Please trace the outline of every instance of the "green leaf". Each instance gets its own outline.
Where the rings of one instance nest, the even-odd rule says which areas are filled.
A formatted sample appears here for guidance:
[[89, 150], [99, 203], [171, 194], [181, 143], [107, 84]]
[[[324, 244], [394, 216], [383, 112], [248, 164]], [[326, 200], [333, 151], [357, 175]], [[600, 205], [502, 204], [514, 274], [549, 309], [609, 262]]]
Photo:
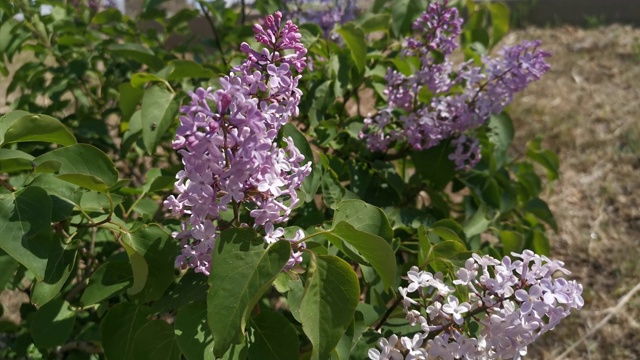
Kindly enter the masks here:
[[[122, 292], [132, 284], [132, 269], [126, 256], [120, 256], [116, 255], [105, 262], [91, 275], [89, 282], [81, 297], [80, 301], [83, 306], [86, 306], [98, 303]], [[119, 255], [123, 255], [121, 252]]]
[[136, 110], [138, 104], [142, 98], [145, 90], [135, 87], [129, 83], [123, 83], [118, 87], [119, 93], [119, 105], [122, 115], [122, 119], [126, 122], [130, 121], [131, 117]]
[[29, 170], [33, 170], [34, 166], [33, 161], [35, 158], [31, 155], [22, 151], [18, 150], [8, 149], [0, 149], [0, 172], [7, 173]]
[[344, 221], [335, 224], [333, 228], [323, 235], [348, 256], [362, 264], [372, 266], [380, 276], [386, 288], [392, 285], [395, 278], [396, 268], [395, 254], [389, 243], [379, 236], [357, 230], [350, 224]]
[[178, 102], [174, 100], [175, 94], [163, 87], [157, 86], [153, 86], [146, 90], [142, 100], [141, 118], [142, 120], [142, 132], [143, 142], [148, 153], [154, 154], [157, 146], [163, 136], [173, 122], [179, 106]]
[[448, 156], [450, 152], [449, 143], [441, 143], [440, 145], [418, 152], [412, 152], [411, 157], [415, 166], [415, 175], [419, 180], [427, 183], [436, 190], [443, 190], [453, 178], [455, 174], [455, 164]]
[[503, 255], [508, 255], [512, 252], [518, 252], [518, 253], [522, 251], [525, 243], [525, 240], [522, 234], [516, 231], [506, 230], [502, 230], [498, 233], [501, 244], [503, 248]]
[[342, 200], [346, 193], [346, 189], [342, 186], [338, 180], [336, 173], [330, 169], [325, 169], [321, 182], [323, 201], [326, 206], [334, 210]]
[[418, 254], [418, 258], [419, 264], [425, 264], [431, 252], [431, 243], [427, 235], [427, 231], [423, 225], [418, 228], [418, 241], [419, 245]]
[[495, 46], [507, 33], [509, 29], [510, 15], [509, 7], [505, 3], [494, 2], [487, 5], [489, 9], [491, 15], [492, 35], [492, 46]]
[[214, 339], [214, 354], [219, 357], [225, 353], [232, 343], [240, 344], [249, 315], [253, 307], [271, 285], [290, 257], [290, 243], [286, 241], [279, 241], [271, 244], [266, 250], [264, 240], [254, 230], [245, 228], [229, 229], [222, 233], [216, 243], [213, 252], [209, 282], [211, 287], [208, 296], [208, 319]]
[[[340, 340], [335, 348], [332, 353], [332, 359], [334, 358], [338, 360], [348, 359], [351, 351], [351, 346], [353, 342], [354, 334], [355, 320], [355, 316], [354, 318], [347, 328]], [[353, 314], [356, 315], [359, 313], [357, 312]]]
[[211, 70], [205, 68], [201, 65], [195, 62], [187, 60], [177, 59], [178, 60], [172, 60], [168, 65], [173, 68], [167, 80], [176, 80], [186, 78], [192, 79], [203, 78], [211, 78], [215, 76], [215, 73]]
[[308, 203], [314, 200], [315, 195], [320, 187], [323, 176], [323, 170], [322, 166], [319, 162], [312, 165], [311, 169], [311, 173], [305, 179], [302, 184], [301, 188], [304, 195], [304, 202]]
[[213, 338], [210, 330], [207, 324], [207, 307], [205, 303], [193, 302], [179, 309], [178, 313], [175, 320], [174, 329], [177, 342], [184, 356], [188, 360], [215, 360], [213, 353]]
[[304, 162], [314, 162], [313, 152], [305, 136], [296, 126], [291, 123], [286, 123], [282, 128], [282, 133], [284, 137], [290, 137], [296, 147], [301, 153], [305, 157]]
[[391, 17], [389, 14], [377, 14], [372, 16], [363, 22], [360, 26], [365, 33], [369, 33], [377, 31], [383, 31], [387, 32], [390, 29]]
[[487, 229], [491, 223], [491, 219], [487, 219], [485, 211], [480, 207], [474, 214], [471, 218], [464, 222], [463, 227], [466, 237], [469, 238], [482, 233]]
[[364, 73], [364, 70], [366, 65], [367, 55], [367, 46], [364, 31], [359, 27], [353, 23], [350, 22], [343, 25], [336, 30], [341, 35], [350, 51], [353, 60], [361, 77]]
[[42, 306], [35, 314], [31, 322], [30, 332], [34, 342], [39, 348], [45, 349], [64, 344], [71, 333], [75, 322], [75, 312], [69, 309], [70, 304], [62, 299], [56, 299]]
[[298, 336], [290, 321], [280, 314], [270, 310], [262, 309], [259, 315], [251, 320], [250, 326], [253, 331], [253, 337], [254, 341], [249, 345], [248, 354], [249, 359], [256, 360], [295, 360], [299, 359], [299, 343]]
[[21, 117], [32, 115], [28, 112], [20, 110], [16, 110], [8, 113], [0, 117], [0, 143], [4, 141], [4, 135], [11, 124]]
[[45, 173], [57, 173], [60, 169], [62, 166], [62, 162], [57, 160], [49, 160], [41, 163], [34, 167], [33, 170], [34, 172]]
[[390, 244], [393, 237], [393, 231], [387, 218], [383, 210], [367, 203], [361, 200], [353, 199], [344, 200], [338, 204], [335, 210], [333, 222], [337, 224], [342, 221], [349, 223], [357, 230], [376, 235], [384, 239]]
[[[45, 275], [43, 281], [37, 282], [34, 287], [32, 294], [31, 301], [34, 305], [41, 306], [53, 299], [59, 294], [63, 286], [69, 277], [74, 267], [76, 258], [77, 249], [75, 244], [69, 243], [57, 247], [50, 253], [45, 271]], [[53, 241], [59, 241], [55, 237]]]
[[[304, 134], [294, 125], [289, 122], [282, 127], [282, 133], [283, 137], [290, 137], [297, 148], [305, 158], [303, 163], [311, 162], [313, 165], [314, 161], [313, 152]], [[312, 167], [312, 173], [303, 181], [302, 188], [304, 195], [304, 202], [311, 202], [320, 185], [320, 181], [322, 172], [322, 168], [317, 164]]]
[[145, 287], [149, 274], [149, 267], [144, 257], [133, 249], [129, 233], [124, 233], [124, 239], [129, 239], [129, 241], [125, 241], [123, 245], [129, 258], [133, 279], [132, 285], [127, 290], [128, 295], [135, 295], [141, 292]]
[[15, 39], [15, 35], [13, 33], [15, 27], [20, 24], [16, 19], [12, 18], [6, 18], [6, 14], [2, 25], [0, 27], [0, 53], [6, 53], [11, 43]]
[[491, 117], [488, 123], [489, 130], [488, 136], [489, 140], [494, 144], [498, 150], [496, 157], [497, 165], [500, 166], [506, 161], [506, 153], [514, 138], [514, 130], [511, 118], [509, 117], [507, 113], [504, 112], [500, 114], [491, 116]]
[[109, 187], [115, 184], [118, 178], [118, 173], [111, 159], [103, 152], [94, 146], [86, 144], [77, 144], [53, 150], [38, 157], [33, 161], [37, 166], [47, 161], [54, 160], [60, 161], [62, 165], [58, 172], [57, 178], [89, 189], [101, 192], [107, 191]]
[[548, 224], [556, 233], [558, 230], [558, 226], [553, 214], [545, 201], [544, 201], [539, 198], [536, 198], [531, 200], [526, 204], [525, 209], [526, 211], [531, 213], [541, 220]]
[[396, 35], [403, 35], [409, 33], [411, 29], [411, 26], [415, 18], [424, 10], [424, 6], [420, 1], [410, 0], [398, 0], [393, 2], [391, 7], [392, 25], [391, 24], [393, 30]]
[[358, 70], [359, 78], [361, 78], [364, 74], [364, 70], [367, 64], [367, 44], [364, 32], [360, 27], [353, 23], [349, 22], [341, 26], [336, 30], [344, 40], [351, 53], [351, 57]]
[[71, 213], [75, 206], [80, 206], [81, 201], [84, 193], [84, 190], [77, 186], [57, 178], [52, 173], [43, 173], [36, 176], [34, 180], [30, 183], [29, 187], [39, 187], [45, 190], [48, 194], [52, 202], [52, 222], [58, 222], [67, 218]]
[[534, 252], [537, 254], [549, 256], [550, 254], [550, 247], [549, 240], [545, 233], [542, 231], [535, 229], [533, 232], [533, 236], [532, 243]]
[[460, 242], [464, 243], [465, 238], [465, 234], [460, 224], [454, 220], [450, 219], [444, 219], [436, 222], [429, 227], [429, 232], [434, 233], [444, 240], [451, 240]]
[[110, 309], [103, 319], [100, 327], [101, 331], [101, 342], [107, 360], [135, 360], [134, 351], [134, 335], [148, 322], [147, 318], [152, 312], [146, 307], [140, 306], [130, 302], [124, 302], [115, 305]]
[[203, 274], [197, 273], [193, 271], [188, 271], [178, 282], [170, 287], [159, 300], [153, 303], [152, 310], [157, 312], [177, 309], [192, 302], [206, 301], [206, 294], [209, 288], [207, 281], [207, 277]]
[[20, 266], [20, 264], [8, 254], [0, 248], [0, 269], [2, 269], [2, 272], [0, 272], [0, 289], [4, 289], [5, 285], [13, 276], [15, 272]]
[[134, 89], [140, 89], [146, 84], [150, 82], [159, 82], [166, 86], [167, 89], [171, 88], [170, 84], [163, 78], [157, 75], [143, 72], [137, 73], [132, 75], [131, 79], [130, 84]]
[[[175, 256], [179, 251], [177, 243], [170, 235], [157, 225], [152, 224], [144, 226], [131, 233], [130, 245], [136, 253], [142, 256], [148, 267], [148, 272], [144, 286], [139, 293], [136, 293], [136, 298], [142, 302], [147, 302], [159, 299], [165, 291], [172, 283], [174, 279], [174, 268]], [[132, 296], [134, 293], [130, 292]]]
[[[1, 145], [5, 145], [11, 143], [41, 141], [55, 143], [63, 145], [71, 145], [77, 143], [75, 137], [71, 131], [57, 119], [46, 115], [35, 115], [29, 114], [20, 117], [12, 121], [0, 136], [2, 140]], [[2, 121], [4, 124], [6, 117], [3, 117]]]
[[327, 359], [340, 340], [352, 320], [358, 303], [360, 291], [358, 279], [355, 273], [349, 264], [336, 256], [313, 256], [310, 262], [304, 296], [300, 308], [300, 314], [303, 330], [313, 345], [312, 360]]
[[133, 354], [136, 360], [181, 360], [181, 353], [176, 340], [173, 327], [166, 322], [158, 319], [150, 321], [143, 325], [135, 334], [133, 345]]
[[465, 245], [457, 241], [452, 241], [448, 240], [436, 244], [432, 246], [427, 260], [429, 263], [433, 262], [437, 260], [447, 260], [454, 259], [458, 254], [467, 252]]
[[141, 45], [130, 43], [126, 43], [122, 44], [112, 44], [107, 49], [111, 54], [118, 55], [123, 57], [149, 66], [150, 68], [157, 69], [161, 68], [164, 64], [162, 60], [157, 57], [152, 50]]
[[58, 244], [52, 239], [51, 222], [51, 213], [52, 207], [51, 200], [45, 190], [32, 186], [15, 193], [0, 195], [0, 233], [4, 234], [0, 238], [0, 247], [34, 274], [39, 281], [44, 279], [50, 254], [56, 250]]
[[335, 102], [335, 95], [333, 91], [332, 80], [326, 80], [321, 84], [312, 89], [314, 96], [311, 100], [311, 107], [308, 112], [311, 126], [314, 127], [320, 122], [324, 120], [327, 115], [327, 108]]
[[556, 180], [559, 175], [559, 160], [556, 154], [549, 150], [543, 150], [541, 146], [541, 139], [539, 138], [533, 141], [532, 141], [527, 144], [527, 157], [536, 162], [542, 166], [547, 170], [547, 176], [549, 180]]
[[289, 290], [287, 293], [287, 300], [292, 316], [299, 322], [301, 322], [300, 308], [303, 296], [305, 290], [301, 279], [291, 279], [288, 284]]
[[354, 339], [352, 346], [350, 359], [366, 359], [368, 356], [368, 350], [376, 347], [379, 340], [383, 335], [373, 329], [367, 329], [358, 337]]
[[92, 20], [92, 23], [98, 25], [102, 25], [110, 23], [117, 23], [121, 21], [123, 14], [116, 8], [109, 8], [102, 11], [95, 15]]

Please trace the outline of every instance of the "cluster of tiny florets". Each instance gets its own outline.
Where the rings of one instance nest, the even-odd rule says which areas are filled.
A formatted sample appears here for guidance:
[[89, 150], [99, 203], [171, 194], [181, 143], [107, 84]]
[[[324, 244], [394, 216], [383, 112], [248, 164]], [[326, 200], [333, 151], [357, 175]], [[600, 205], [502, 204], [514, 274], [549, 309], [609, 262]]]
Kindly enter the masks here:
[[325, 35], [329, 34], [335, 25], [340, 25], [355, 18], [356, 0], [283, 0], [283, 4], [287, 10], [288, 14], [302, 23], [310, 23], [318, 25], [323, 31]]
[[470, 61], [455, 66], [449, 57], [459, 45], [457, 37], [461, 34], [462, 21], [456, 8], [448, 8], [445, 3], [434, 2], [415, 22], [412, 28], [419, 34], [406, 40], [403, 52], [405, 56], [418, 58], [421, 66], [414, 74], [406, 75], [390, 68], [385, 78], [387, 82], [385, 93], [389, 104], [376, 115], [365, 119], [365, 126], [361, 134], [371, 151], [386, 151], [396, 143], [406, 143], [415, 150], [423, 150], [437, 145], [446, 140], [451, 140], [455, 149], [449, 156], [456, 164], [457, 169], [470, 169], [480, 160], [480, 147], [472, 132], [487, 122], [491, 115], [500, 113], [512, 99], [514, 94], [542, 76], [550, 68], [545, 59], [550, 54], [538, 49], [539, 42], [525, 42], [516, 46], [503, 48], [499, 58], [483, 57], [481, 67]]
[[[459, 289], [444, 283], [442, 273], [433, 274], [414, 267], [407, 274], [408, 286], [399, 288], [405, 313], [411, 325], [419, 326], [420, 330], [411, 337], [393, 335], [389, 338], [381, 338], [377, 348], [369, 349], [369, 358], [374, 360], [393, 359], [441, 359], [445, 360], [462, 359], [520, 359], [527, 351], [527, 346], [547, 331], [552, 330], [565, 317], [569, 315], [572, 308], [579, 309], [583, 306], [582, 286], [574, 281], [551, 277], [557, 271], [569, 274], [561, 261], [554, 261], [527, 250], [520, 254], [512, 253], [516, 261], [506, 256], [500, 261], [492, 257], [474, 254], [456, 273], [456, 279], [451, 283]], [[471, 322], [475, 322], [480, 328], [472, 335], [469, 331]]]
[[[209, 273], [212, 250], [220, 230], [230, 226], [251, 226], [265, 231], [265, 241], [270, 243], [282, 239], [285, 231], [274, 226], [287, 220], [293, 208], [299, 201], [296, 191], [310, 171], [310, 163], [305, 163], [303, 157], [290, 138], [282, 138], [286, 146], [280, 147], [276, 140], [280, 128], [293, 116], [298, 116], [298, 106], [302, 93], [298, 86], [300, 75], [294, 75], [293, 71], [300, 72], [306, 67], [306, 50], [301, 42], [297, 26], [290, 21], [283, 23], [281, 12], [266, 17], [262, 25], [254, 25], [255, 39], [265, 47], [258, 51], [243, 42], [241, 49], [248, 59], [232, 69], [230, 74], [219, 79], [220, 86], [218, 90], [200, 88], [190, 94], [191, 102], [181, 108], [180, 123], [173, 146], [181, 156], [184, 169], [178, 172], [175, 187], [176, 196], [170, 196], [163, 204], [175, 214], [189, 215], [181, 230], [172, 235], [181, 242], [182, 251], [175, 261], [177, 266], [194, 268], [196, 272]], [[240, 207], [249, 209], [253, 224], [241, 224], [238, 216]], [[222, 220], [221, 214], [232, 209], [235, 217], [230, 224]], [[300, 262], [299, 246], [292, 254], [291, 263]], [[295, 242], [304, 236], [297, 233], [294, 239], [286, 239]]]

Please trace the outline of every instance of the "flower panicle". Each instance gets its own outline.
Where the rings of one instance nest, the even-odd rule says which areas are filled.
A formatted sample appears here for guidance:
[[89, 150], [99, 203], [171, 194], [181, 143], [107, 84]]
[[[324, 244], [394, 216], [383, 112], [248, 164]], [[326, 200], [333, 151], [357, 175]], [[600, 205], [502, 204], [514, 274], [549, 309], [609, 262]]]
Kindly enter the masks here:
[[[287, 220], [293, 208], [299, 201], [296, 191], [311, 170], [310, 164], [295, 146], [292, 139], [284, 137], [285, 147], [281, 147], [275, 142], [280, 128], [299, 112], [298, 107], [302, 93], [298, 86], [299, 74], [306, 66], [306, 50], [300, 39], [297, 26], [289, 21], [283, 23], [281, 12], [265, 17], [263, 24], [254, 26], [255, 39], [265, 47], [257, 50], [243, 42], [240, 49], [247, 54], [247, 59], [231, 70], [230, 74], [219, 79], [219, 90], [199, 88], [190, 93], [191, 102], [181, 108], [180, 124], [172, 145], [181, 156], [184, 169], [177, 173], [174, 189], [176, 193], [165, 200], [164, 205], [175, 214], [188, 216], [181, 230], [172, 235], [181, 243], [182, 251], [176, 260], [176, 266], [194, 268], [196, 272], [209, 273], [212, 250], [220, 231], [231, 226], [251, 226], [265, 231], [265, 241], [269, 243], [283, 239], [295, 242], [305, 236], [297, 234], [288, 240], [284, 235], [284, 231], [275, 225]], [[240, 224], [238, 209], [241, 205], [249, 208], [253, 224]], [[301, 261], [300, 251], [305, 244], [301, 244], [292, 251], [289, 267]], [[229, 212], [233, 212], [231, 223], [224, 220]]]
[[522, 90], [549, 70], [549, 65], [545, 60], [551, 54], [539, 49], [540, 41], [531, 41], [509, 47], [504, 47], [497, 58], [483, 57], [481, 66], [469, 61], [456, 65], [450, 60], [450, 56], [459, 46], [458, 37], [461, 33], [462, 21], [456, 8], [449, 8], [446, 1], [431, 3], [427, 10], [412, 25], [417, 34], [406, 39], [403, 52], [404, 56], [417, 57], [421, 66], [415, 73], [407, 75], [389, 68], [385, 78], [387, 85], [385, 91], [389, 104], [374, 116], [368, 117], [360, 137], [365, 140], [370, 151], [384, 152], [397, 143], [406, 143], [413, 149], [418, 151], [430, 148], [450, 139], [454, 150], [449, 156], [459, 170], [469, 170], [480, 160], [480, 146], [473, 133], [493, 115], [500, 113], [512, 101], [514, 94]]
[[[570, 314], [571, 309], [580, 309], [584, 304], [581, 294], [583, 289], [577, 282], [551, 276], [558, 271], [569, 275], [563, 263], [537, 255], [528, 249], [521, 253], [511, 253], [515, 260], [505, 256], [501, 261], [489, 256], [474, 255], [466, 261], [464, 268], [459, 268], [451, 285], [466, 288], [466, 295], [455, 295], [462, 293], [443, 281], [442, 273], [433, 274], [413, 266], [407, 274], [408, 286], [399, 288], [404, 312], [411, 325], [419, 325], [420, 329], [412, 338], [393, 336], [388, 339], [382, 338], [377, 348], [369, 349], [369, 359], [518, 359], [527, 353], [527, 346], [543, 334], [553, 329], [562, 319]], [[470, 322], [474, 322], [481, 327], [474, 335], [468, 332]]]

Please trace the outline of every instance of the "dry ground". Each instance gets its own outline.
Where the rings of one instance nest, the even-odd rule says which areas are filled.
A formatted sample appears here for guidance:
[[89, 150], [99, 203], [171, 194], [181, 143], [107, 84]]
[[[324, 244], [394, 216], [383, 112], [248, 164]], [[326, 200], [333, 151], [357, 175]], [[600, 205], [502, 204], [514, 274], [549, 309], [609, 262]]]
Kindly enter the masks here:
[[620, 299], [640, 283], [640, 29], [617, 25], [587, 30], [570, 27], [542, 29], [530, 28], [513, 32], [504, 42], [511, 43], [524, 39], [541, 39], [544, 47], [553, 53], [550, 73], [519, 96], [510, 108], [516, 127], [516, 152], [521, 152], [527, 140], [542, 135], [545, 145], [558, 153], [561, 161], [561, 178], [551, 185], [546, 197], [560, 225], [559, 233], [551, 235], [553, 256], [563, 260], [573, 272], [572, 276], [584, 285], [585, 307], [567, 319], [543, 340], [531, 348], [528, 358], [555, 359], [608, 315], [615, 312], [606, 324], [595, 331], [565, 357], [571, 359], [640, 359], [640, 292], [634, 294], [627, 303], [613, 311]]

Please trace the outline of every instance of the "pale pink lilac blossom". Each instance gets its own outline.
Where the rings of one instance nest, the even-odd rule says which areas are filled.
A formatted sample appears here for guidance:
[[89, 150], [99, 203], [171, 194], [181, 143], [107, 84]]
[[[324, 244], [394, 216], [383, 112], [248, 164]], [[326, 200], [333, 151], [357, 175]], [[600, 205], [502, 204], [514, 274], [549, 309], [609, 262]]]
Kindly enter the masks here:
[[[281, 12], [266, 17], [261, 25], [254, 25], [255, 39], [265, 47], [257, 50], [243, 42], [240, 49], [247, 54], [247, 60], [232, 69], [230, 74], [219, 79], [220, 86], [218, 90], [199, 88], [190, 94], [191, 102], [181, 108], [180, 125], [172, 145], [181, 156], [184, 169], [178, 172], [174, 195], [165, 200], [164, 205], [175, 214], [188, 216], [180, 231], [172, 235], [180, 242], [182, 250], [176, 261], [176, 266], [194, 268], [196, 272], [209, 273], [212, 250], [221, 228], [228, 227], [221, 218], [222, 212], [247, 207], [253, 223], [241, 224], [236, 217], [233, 226], [251, 226], [265, 233], [264, 239], [268, 244], [280, 240], [296, 242], [305, 236], [297, 233], [293, 239], [285, 239], [283, 230], [274, 225], [287, 221], [293, 208], [299, 201], [296, 191], [310, 171], [310, 166], [290, 138], [282, 138], [286, 146], [280, 147], [276, 140], [279, 130], [292, 117], [298, 115], [298, 106], [302, 93], [298, 86], [300, 75], [294, 75], [306, 68], [306, 50], [301, 41], [297, 26], [290, 21], [283, 22]], [[297, 244], [286, 267], [291, 267], [302, 260], [300, 252], [305, 244]]]
[[[457, 295], [444, 295], [454, 293], [455, 289], [438, 280], [441, 276], [412, 267], [408, 274], [409, 286], [399, 288], [405, 313], [411, 325], [420, 324], [420, 329], [411, 337], [393, 335], [388, 341], [382, 337], [378, 344], [378, 349], [369, 350], [369, 359], [521, 359], [527, 352], [527, 346], [555, 326], [574, 309], [581, 309], [584, 304], [581, 294], [582, 286], [576, 282], [552, 277], [556, 271], [568, 274], [562, 262], [551, 260], [526, 250], [521, 254], [511, 253], [517, 260], [513, 261], [508, 257], [498, 260], [486, 255], [482, 257], [475, 254], [465, 262], [465, 267], [457, 271], [452, 285], [466, 286], [466, 293], [458, 291]], [[479, 326], [475, 336], [468, 332], [471, 321]], [[443, 286], [450, 290], [440, 291]]]

